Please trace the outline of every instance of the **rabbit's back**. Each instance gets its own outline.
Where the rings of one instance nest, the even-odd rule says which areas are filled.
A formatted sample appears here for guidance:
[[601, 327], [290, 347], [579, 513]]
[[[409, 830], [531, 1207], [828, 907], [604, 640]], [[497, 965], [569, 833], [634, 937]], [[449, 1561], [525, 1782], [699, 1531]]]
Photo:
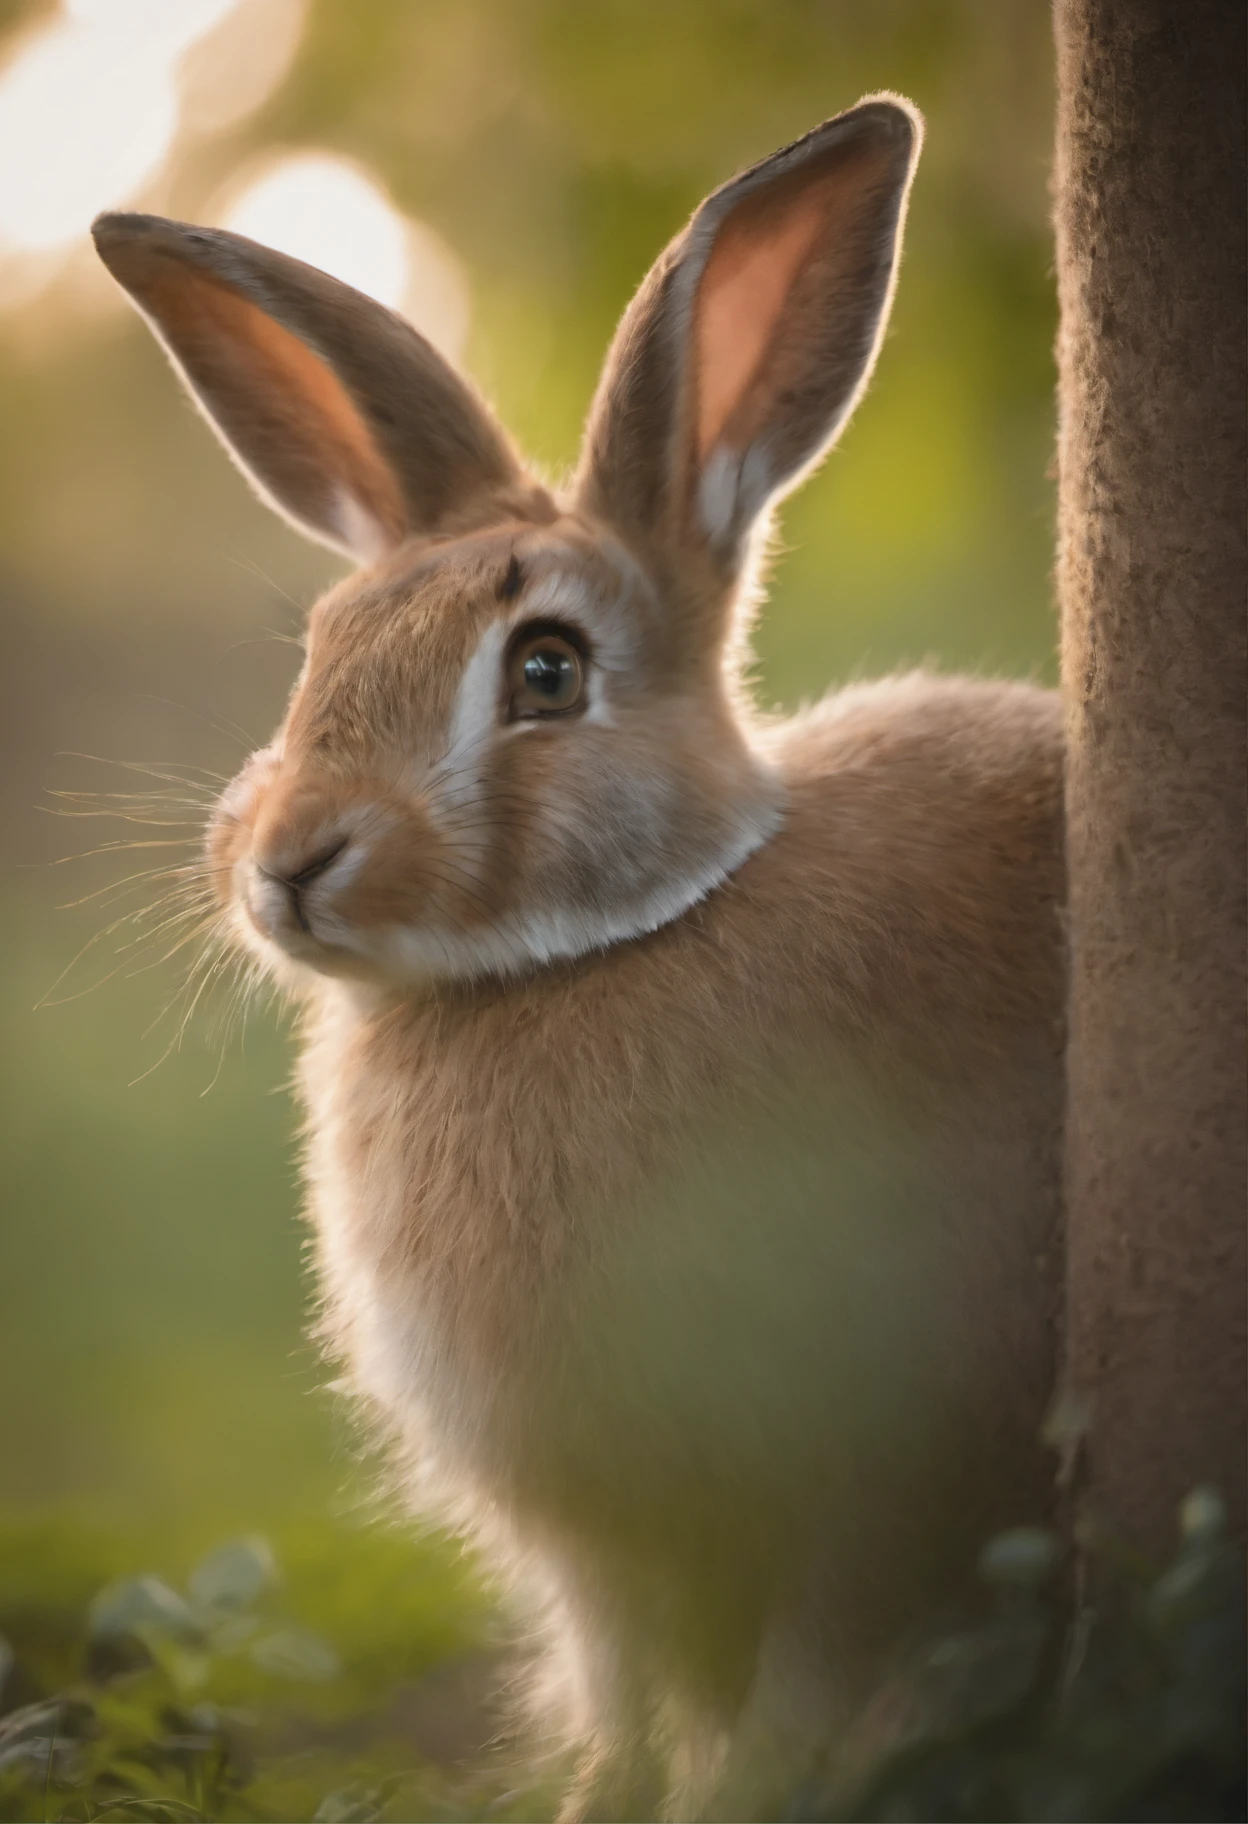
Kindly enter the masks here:
[[760, 925], [770, 918], [767, 902], [783, 900], [793, 908], [792, 923], [827, 955], [824, 968], [805, 956], [813, 981], [790, 971], [783, 985], [801, 1004], [814, 991], [834, 1028], [857, 1006], [863, 1030], [896, 1056], [927, 1060], [923, 1067], [943, 1076], [931, 1047], [942, 1048], [951, 1082], [980, 1071], [987, 1056], [1027, 1046], [1047, 1030], [1057, 1059], [1062, 992], [1060, 911], [1064, 890], [1061, 826], [1062, 752], [1060, 703], [1054, 694], [1028, 685], [916, 673], [846, 688], [776, 730], [774, 750], [791, 788], [791, 808], [784, 837], [755, 859], [766, 880], [753, 912]]

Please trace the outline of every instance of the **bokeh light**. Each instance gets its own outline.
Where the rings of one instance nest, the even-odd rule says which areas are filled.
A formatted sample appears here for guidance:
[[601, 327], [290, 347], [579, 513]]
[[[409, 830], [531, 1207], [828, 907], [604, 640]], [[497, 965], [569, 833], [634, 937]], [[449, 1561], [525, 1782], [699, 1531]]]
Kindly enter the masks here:
[[[25, 37], [0, 75], [0, 303], [21, 303], [53, 278], [100, 210], [135, 201], [166, 163], [182, 125], [185, 74], [197, 117], [212, 122], [239, 110], [238, 89], [248, 110], [257, 107], [288, 67], [301, 22], [302, 0], [67, 0], [62, 13]], [[230, 69], [250, 72], [242, 83], [222, 83], [221, 58], [197, 72], [187, 53], [225, 33]], [[223, 102], [221, 89], [236, 91]]]
[[469, 313], [467, 281], [453, 253], [430, 228], [407, 220], [365, 170], [346, 159], [319, 151], [282, 156], [245, 184], [217, 218], [230, 229], [321, 268], [391, 308], [403, 310], [435, 346], [454, 359], [461, 352]]
[[213, 135], [246, 119], [265, 103], [287, 76], [299, 46], [305, 22], [306, 0], [241, 0], [187, 50], [179, 66], [178, 81], [182, 133], [197, 136]]
[[[41, 251], [70, 240], [85, 230], [95, 212], [115, 198], [128, 196], [152, 174], [170, 147], [177, 121], [176, 98], [164, 46], [66, 19], [30, 45], [6, 73], [0, 86], [0, 241], [17, 250]], [[64, 131], [67, 117], [75, 123], [73, 133]]]

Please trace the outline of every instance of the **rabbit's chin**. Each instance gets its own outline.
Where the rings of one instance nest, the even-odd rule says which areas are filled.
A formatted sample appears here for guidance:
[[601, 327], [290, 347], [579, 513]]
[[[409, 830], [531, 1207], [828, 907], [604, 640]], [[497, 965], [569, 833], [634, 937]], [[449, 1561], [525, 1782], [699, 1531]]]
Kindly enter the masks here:
[[782, 819], [779, 807], [757, 816], [739, 831], [737, 840], [694, 873], [651, 883], [625, 904], [565, 907], [551, 905], [516, 911], [475, 929], [399, 924], [366, 929], [352, 926], [328, 913], [312, 913], [303, 929], [288, 924], [277, 930], [261, 930], [239, 902], [232, 923], [237, 937], [282, 986], [298, 996], [320, 976], [389, 991], [412, 991], [426, 985], [521, 977], [550, 964], [574, 960], [648, 935], [681, 917], [722, 883], [774, 834]]

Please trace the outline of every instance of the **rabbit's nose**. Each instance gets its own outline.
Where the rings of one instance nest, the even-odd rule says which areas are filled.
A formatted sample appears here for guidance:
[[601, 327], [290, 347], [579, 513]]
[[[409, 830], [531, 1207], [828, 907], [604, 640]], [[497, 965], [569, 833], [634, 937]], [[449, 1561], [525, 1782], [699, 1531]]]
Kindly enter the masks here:
[[256, 864], [260, 872], [293, 892], [297, 898], [298, 893], [326, 871], [347, 848], [349, 839], [344, 836], [310, 857], [292, 862], [284, 861], [280, 867], [268, 865], [258, 859]]
[[304, 894], [348, 848], [350, 838], [342, 837], [310, 854], [253, 856], [254, 884], [247, 894], [247, 902], [253, 918], [268, 935], [276, 937], [280, 931], [296, 929], [309, 934], [312, 929]]

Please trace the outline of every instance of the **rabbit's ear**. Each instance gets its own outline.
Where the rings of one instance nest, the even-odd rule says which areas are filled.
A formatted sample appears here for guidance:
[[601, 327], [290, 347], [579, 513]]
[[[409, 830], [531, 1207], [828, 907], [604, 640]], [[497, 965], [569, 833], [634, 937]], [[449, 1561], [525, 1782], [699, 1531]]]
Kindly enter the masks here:
[[742, 561], [748, 532], [766, 506], [796, 484], [844, 425], [869, 376], [888, 315], [907, 194], [921, 139], [922, 119], [908, 103], [879, 96], [831, 120], [714, 192], [655, 265], [620, 325], [591, 415], [578, 485], [582, 504], [611, 525], [669, 581], [732, 578]]
[[407, 322], [371, 299], [308, 265], [233, 234], [142, 215], [108, 213], [94, 223], [95, 244], [104, 262], [146, 316], [198, 403], [263, 497], [307, 533], [359, 559], [372, 560], [407, 537], [488, 517], [489, 502], [522, 479], [507, 439], [469, 387]]

